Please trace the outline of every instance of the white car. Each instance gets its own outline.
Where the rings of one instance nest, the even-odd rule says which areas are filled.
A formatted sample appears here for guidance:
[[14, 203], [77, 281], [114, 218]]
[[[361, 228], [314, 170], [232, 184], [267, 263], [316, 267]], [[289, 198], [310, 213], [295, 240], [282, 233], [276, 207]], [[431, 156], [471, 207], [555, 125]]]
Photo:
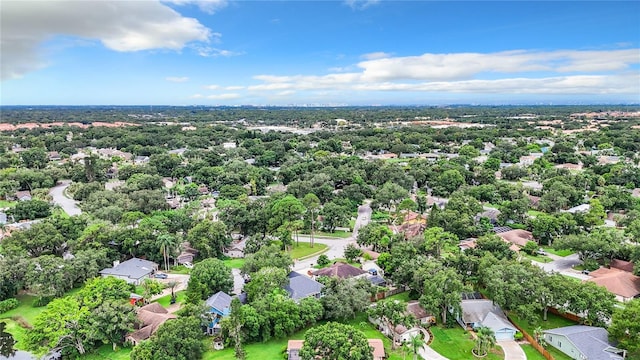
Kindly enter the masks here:
[[193, 268], [193, 264], [189, 262], [187, 262], [183, 264], [186, 268], [191, 269]]

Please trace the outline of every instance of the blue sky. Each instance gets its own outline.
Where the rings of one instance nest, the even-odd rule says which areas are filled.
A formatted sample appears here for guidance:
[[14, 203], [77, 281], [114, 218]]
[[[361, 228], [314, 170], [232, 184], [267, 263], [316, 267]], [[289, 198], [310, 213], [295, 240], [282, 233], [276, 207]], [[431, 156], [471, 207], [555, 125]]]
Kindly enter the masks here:
[[430, 105], [464, 103], [487, 104], [640, 103], [640, 1], [615, 2], [577, 1], [468, 1], [263, 1], [119, 0], [65, 1], [1, 0], [1, 105], [73, 104], [264, 105]]

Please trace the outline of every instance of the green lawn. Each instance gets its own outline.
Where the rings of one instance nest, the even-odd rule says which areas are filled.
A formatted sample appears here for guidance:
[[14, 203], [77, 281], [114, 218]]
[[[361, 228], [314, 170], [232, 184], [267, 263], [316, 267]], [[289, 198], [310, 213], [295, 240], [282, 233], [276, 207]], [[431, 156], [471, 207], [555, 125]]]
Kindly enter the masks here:
[[525, 353], [527, 360], [545, 360], [544, 356], [537, 351], [532, 345], [526, 344], [521, 345]]
[[[341, 230], [337, 230], [332, 233], [329, 232], [319, 231], [314, 232], [314, 235], [317, 237], [340, 238], [346, 238], [350, 237], [352, 233], [350, 232], [345, 231]], [[306, 234], [300, 233], [300, 235], [309, 236], [310, 236], [310, 234]]]
[[411, 299], [409, 295], [410, 295], [410, 292], [408, 291], [400, 293], [388, 297], [385, 299], [399, 300], [407, 302], [411, 300], [418, 300], [416, 299]]
[[24, 319], [27, 323], [32, 324], [37, 315], [38, 315], [45, 310], [45, 307], [34, 307], [33, 304], [36, 298], [35, 296], [27, 295], [19, 295], [16, 297], [20, 303], [18, 307], [14, 309], [4, 313], [0, 314], [0, 319], [7, 318], [20, 318]]
[[5, 331], [13, 336], [16, 343], [14, 347], [19, 350], [26, 350], [26, 347], [24, 345], [24, 338], [25, 340], [27, 330], [21, 326], [15, 321], [11, 319], [1, 319], [0, 322], [5, 322]]
[[[474, 341], [469, 333], [458, 326], [447, 329], [437, 326], [432, 326], [431, 328], [434, 338], [430, 346], [432, 349], [451, 360], [461, 360], [472, 359], [474, 358], [471, 351], [474, 346]], [[484, 359], [491, 360], [500, 360], [504, 359], [504, 355], [502, 349], [496, 346]]]
[[14, 207], [17, 203], [17, 201], [12, 201], [0, 200], [0, 208]]
[[[288, 339], [304, 339], [305, 329], [297, 332], [287, 338], [279, 339], [272, 339], [266, 342], [249, 344], [245, 346], [246, 356], [246, 360], [260, 360], [285, 359], [284, 355], [286, 350]], [[365, 314], [361, 313], [356, 318], [343, 322], [355, 327], [363, 332], [367, 338], [376, 339], [382, 339], [388, 356], [387, 360], [400, 360], [404, 359], [403, 354], [401, 349], [391, 351], [391, 341], [378, 331], [372, 324], [368, 322]], [[235, 360], [233, 348], [227, 348], [221, 351], [211, 350], [206, 352], [203, 358], [205, 360]], [[212, 338], [207, 338], [207, 345], [211, 344]], [[407, 358], [412, 359], [411, 355], [407, 353]]]
[[543, 250], [547, 252], [558, 256], [565, 257], [572, 254], [574, 253], [570, 250], [555, 250], [554, 248], [547, 246], [542, 246]]
[[545, 215], [546, 213], [540, 211], [532, 210], [528, 210], [527, 213], [530, 216], [536, 217], [540, 215]]
[[233, 268], [240, 269], [243, 265], [245, 261], [245, 259], [243, 258], [230, 258], [222, 261], [229, 267], [233, 269]]
[[552, 262], [553, 260], [550, 258], [546, 256], [542, 255], [530, 255], [524, 252], [522, 252], [519, 254], [528, 259], [539, 262], [544, 263]]
[[517, 315], [513, 314], [510, 315], [511, 320], [525, 330], [529, 335], [534, 336], [534, 331], [538, 326], [543, 330], [553, 329], [555, 328], [576, 325], [576, 323], [570, 320], [560, 316], [553, 314], [549, 312], [547, 317], [547, 321], [542, 320], [542, 314], [539, 314], [538, 318], [534, 322], [530, 322], [520, 319]]
[[294, 259], [298, 259], [306, 257], [314, 254], [323, 252], [327, 250], [328, 246], [323, 244], [315, 243], [313, 249], [308, 242], [301, 242], [296, 246], [295, 241], [290, 252], [290, 256]]
[[[155, 300], [154, 302], [157, 302], [166, 308], [166, 307], [170, 306], [171, 294], [164, 296]], [[186, 296], [186, 292], [184, 291], [178, 291], [180, 292], [176, 292], [176, 301], [177, 303], [181, 303], [185, 300]]]
[[88, 354], [87, 354], [81, 358], [91, 360], [129, 360], [132, 349], [131, 347], [119, 348], [114, 352], [111, 344], [105, 344]]
[[190, 274], [191, 270], [192, 269], [187, 268], [183, 265], [179, 265], [177, 266], [171, 267], [169, 272], [167, 273], [178, 274]]

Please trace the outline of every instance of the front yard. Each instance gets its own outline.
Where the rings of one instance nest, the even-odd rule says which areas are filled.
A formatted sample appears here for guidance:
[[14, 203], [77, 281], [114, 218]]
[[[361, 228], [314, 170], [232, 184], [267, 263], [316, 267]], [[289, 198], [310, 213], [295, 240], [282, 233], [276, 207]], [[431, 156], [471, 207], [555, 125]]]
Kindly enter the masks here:
[[[437, 326], [433, 326], [430, 328], [434, 338], [430, 346], [435, 351], [451, 360], [461, 360], [472, 359], [474, 358], [471, 351], [475, 344], [475, 343], [470, 333], [458, 326], [451, 328], [444, 328]], [[500, 360], [504, 359], [504, 355], [502, 349], [497, 346], [483, 359], [494, 360]]]

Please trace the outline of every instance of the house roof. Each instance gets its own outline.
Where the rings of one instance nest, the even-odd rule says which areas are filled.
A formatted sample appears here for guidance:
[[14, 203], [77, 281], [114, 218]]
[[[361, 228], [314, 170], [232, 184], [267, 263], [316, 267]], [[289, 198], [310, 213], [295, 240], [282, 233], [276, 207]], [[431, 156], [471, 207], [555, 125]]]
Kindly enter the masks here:
[[633, 272], [634, 264], [631, 262], [618, 259], [613, 259], [610, 264], [610, 267], [613, 268], [628, 272]]
[[368, 249], [364, 249], [362, 250], [363, 254], [366, 254], [370, 256], [373, 260], [377, 260], [380, 255], [380, 253]]
[[167, 312], [167, 310], [158, 303], [151, 303], [138, 309], [137, 316], [139, 324], [139, 329], [127, 335], [127, 337], [131, 338], [137, 341], [148, 339], [162, 324], [168, 320], [177, 318], [176, 316]]
[[412, 300], [407, 303], [407, 312], [415, 318], [418, 319], [423, 319], [428, 317], [431, 316], [419, 303], [417, 300]]
[[288, 343], [287, 350], [300, 350], [302, 347], [304, 343], [304, 340], [288, 340]]
[[489, 312], [483, 320], [482, 325], [487, 327], [494, 331], [494, 333], [498, 331], [506, 329], [516, 331], [518, 330], [508, 321], [508, 319], [501, 314], [497, 314], [493, 312]]
[[213, 308], [211, 309], [215, 311], [221, 315], [228, 315], [230, 312], [230, 308], [232, 299], [230, 295], [226, 294], [225, 292], [219, 291], [219, 292], [209, 297], [205, 302], [207, 306]]
[[325, 276], [343, 278], [349, 278], [358, 276], [366, 273], [366, 271], [355, 267], [346, 263], [340, 262], [336, 262], [329, 267], [317, 270], [311, 273], [317, 276]]
[[19, 191], [15, 193], [15, 197], [19, 199], [23, 197], [31, 197], [31, 195], [30, 191], [26, 190], [24, 191]]
[[533, 241], [533, 236], [531, 232], [524, 230], [518, 229], [511, 230], [504, 232], [496, 234], [506, 241], [521, 247], [525, 246], [528, 241]]
[[117, 265], [111, 268], [106, 268], [100, 271], [100, 274], [108, 275], [125, 276], [134, 279], [138, 279], [143, 277], [153, 272], [157, 268], [157, 264], [151, 261], [141, 259], [137, 258], [132, 258]]
[[285, 290], [289, 293], [290, 297], [295, 300], [299, 300], [316, 294], [320, 292], [324, 286], [324, 285], [316, 281], [296, 272], [292, 272], [288, 274], [289, 280], [289, 284], [285, 285]]
[[608, 333], [604, 328], [581, 325], [575, 325], [566, 327], [545, 330], [544, 333], [548, 334], [564, 336], [571, 341], [578, 350], [590, 360], [604, 360], [621, 359], [623, 357], [612, 352], [618, 350], [608, 342]]
[[378, 275], [373, 275], [375, 276], [371, 276], [367, 277], [367, 280], [372, 284], [378, 286], [386, 286], [386, 280], [380, 276]]
[[588, 280], [606, 288], [612, 293], [620, 296], [624, 298], [632, 298], [640, 294], [640, 277], [633, 275], [632, 273], [614, 268], [600, 268], [600, 269], [593, 271], [589, 274], [592, 278]]

